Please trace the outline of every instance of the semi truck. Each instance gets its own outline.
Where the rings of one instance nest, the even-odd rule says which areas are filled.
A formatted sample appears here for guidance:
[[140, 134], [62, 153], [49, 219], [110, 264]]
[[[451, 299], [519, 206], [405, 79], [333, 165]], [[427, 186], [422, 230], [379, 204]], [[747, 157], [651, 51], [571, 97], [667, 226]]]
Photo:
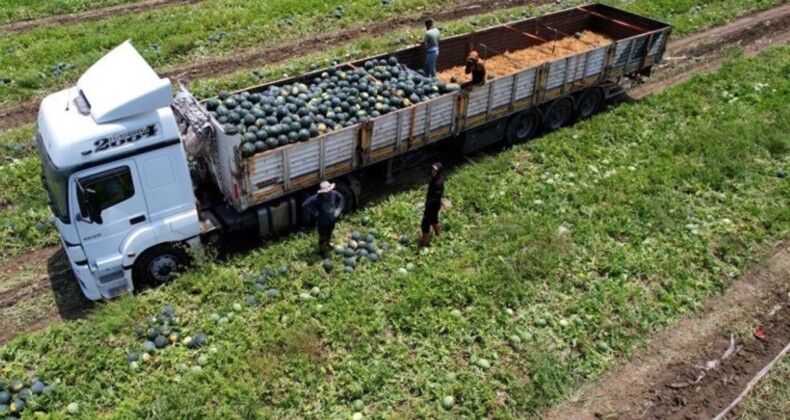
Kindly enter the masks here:
[[[90, 67], [72, 87], [45, 97], [40, 106], [36, 137], [42, 165], [42, 179], [67, 258], [84, 295], [91, 300], [109, 299], [144, 285], [168, 282], [189, 261], [189, 250], [250, 233], [269, 238], [310, 222], [311, 216], [302, 210], [300, 204], [322, 179], [335, 181], [350, 211], [359, 203], [362, 187], [358, 174], [425, 151], [428, 145], [442, 143], [466, 154], [500, 142], [515, 144], [595, 114], [609, 100], [625, 93], [624, 85], [650, 75], [654, 65], [661, 61], [672, 28], [668, 24], [601, 4], [591, 4], [442, 39], [437, 67], [439, 72], [463, 64], [470, 51], [484, 51], [489, 59], [503, 52], [543, 45], [559, 37], [590, 30], [610, 37], [612, 43], [495, 76], [479, 87], [457, 90], [303, 141], [249, 155], [241, 152], [242, 134], [227, 129], [185, 85], [159, 77], [129, 42], [120, 45]], [[396, 57], [400, 64], [415, 70], [424, 67], [424, 48], [414, 46], [376, 57], [338, 64], [337, 68], [357, 68], [372, 58]], [[317, 71], [243, 90], [251, 93], [311, 79], [322, 71]]]

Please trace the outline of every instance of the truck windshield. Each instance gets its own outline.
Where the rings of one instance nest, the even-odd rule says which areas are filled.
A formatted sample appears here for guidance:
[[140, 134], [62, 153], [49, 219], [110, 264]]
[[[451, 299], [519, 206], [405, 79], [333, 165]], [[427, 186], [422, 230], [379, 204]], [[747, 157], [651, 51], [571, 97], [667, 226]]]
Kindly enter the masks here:
[[45, 148], [40, 134], [37, 132], [37, 148], [40, 154], [42, 165], [42, 182], [48, 195], [50, 207], [54, 215], [64, 223], [69, 224], [70, 222], [68, 207], [68, 180], [71, 172], [66, 170], [60, 170], [54, 166]]

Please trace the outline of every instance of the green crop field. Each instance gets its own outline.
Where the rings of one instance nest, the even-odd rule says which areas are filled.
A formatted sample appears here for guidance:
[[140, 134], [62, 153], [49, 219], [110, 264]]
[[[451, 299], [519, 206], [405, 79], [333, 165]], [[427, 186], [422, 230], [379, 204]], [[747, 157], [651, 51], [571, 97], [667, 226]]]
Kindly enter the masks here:
[[128, 39], [132, 39], [139, 50], [153, 66], [162, 67], [235, 52], [247, 48], [257, 48], [300, 37], [357, 26], [400, 15], [419, 8], [437, 9], [453, 4], [454, 0], [427, 1], [423, 0], [402, 0], [387, 6], [380, 0], [358, 0], [353, 2], [337, 0], [273, 0], [253, 2], [236, 0], [222, 0], [202, 3], [199, 7], [186, 5], [112, 17], [98, 21], [72, 25], [43, 27], [30, 32], [6, 35], [0, 38], [0, 51], [8, 52], [0, 56], [0, 78], [9, 77], [11, 82], [0, 83], [0, 104], [28, 99], [70, 84], [88, 67], [112, 48]]
[[97, 8], [137, 2], [141, 0], [48, 0], [44, 1], [38, 0], [0, 0], [0, 24], [5, 24], [11, 22], [41, 18], [54, 15], [76, 13]]
[[746, 420], [754, 420], [770, 418], [777, 419], [786, 418], [790, 412], [790, 360], [786, 356], [782, 361], [778, 362], [768, 375], [761, 380], [755, 391], [743, 401], [743, 410], [739, 417]]
[[[790, 234], [790, 182], [779, 173], [790, 165], [790, 122], [785, 105], [790, 94], [790, 47], [773, 48], [749, 60], [732, 55], [718, 73], [701, 76], [632, 105], [623, 104], [594, 118], [492, 156], [479, 158], [449, 173], [446, 191], [454, 206], [441, 216], [446, 230], [428, 251], [418, 251], [412, 239], [404, 249], [396, 245], [402, 234], [416, 235], [423, 188], [399, 192], [341, 221], [334, 240], [343, 243], [355, 231], [378, 230], [376, 245], [391, 244], [379, 263], [360, 262], [355, 273], [325, 272], [313, 254], [314, 235], [296, 234], [223, 263], [204, 263], [171, 285], [99, 306], [87, 319], [53, 325], [39, 333], [23, 334], [0, 349], [0, 381], [35, 375], [53, 386], [51, 394], [31, 399], [31, 410], [123, 417], [348, 417], [357, 412], [369, 417], [482, 417], [515, 418], [539, 413], [572, 394], [578, 381], [597, 377], [633, 351], [649, 333], [698, 308], [703, 298], [723, 291], [731, 280], [762, 255], [761, 250]], [[143, 346], [134, 329], [169, 305], [175, 307], [181, 338], [205, 332], [208, 341], [198, 349], [181, 344], [154, 351], [149, 360], [127, 361], [129, 351], [139, 356]]]
[[[4, 245], [0, 253], [0, 262], [14, 255], [44, 246], [56, 244], [58, 240], [54, 227], [46, 221], [50, 216], [43, 189], [38, 185], [37, 169], [38, 165], [34, 150], [30, 147], [34, 131], [33, 125], [28, 125], [0, 132], [0, 214], [0, 239]], [[399, 30], [380, 38], [364, 37], [354, 42], [323, 52], [295, 58], [275, 65], [243, 70], [223, 77], [192, 81], [191, 87], [197, 95], [209, 96], [221, 89], [232, 90], [277, 79], [287, 74], [306, 71], [312, 63], [324, 64], [337, 57], [344, 59], [351, 54], [358, 57], [382, 53], [395, 49], [402, 45], [403, 40], [414, 36], [413, 28]], [[654, 2], [638, 0], [628, 3], [612, 2], [612, 4], [640, 13], [644, 13], [675, 25], [675, 37], [694, 32], [726, 21], [752, 10], [760, 10], [782, 2], [777, 0], [746, 0], [737, 2], [730, 0], [708, 3], [697, 0], [677, 0], [660, 2], [660, 6]], [[570, 6], [564, 3], [557, 5], [518, 8], [476, 16], [472, 18], [440, 23], [445, 35], [456, 34], [522, 17], [524, 11], [534, 15]], [[95, 59], [115, 44], [108, 43], [105, 48], [91, 53], [91, 59]], [[80, 74], [76, 69], [71, 76], [63, 76], [62, 84], [71, 82]], [[60, 85], [47, 84], [46, 91]]]

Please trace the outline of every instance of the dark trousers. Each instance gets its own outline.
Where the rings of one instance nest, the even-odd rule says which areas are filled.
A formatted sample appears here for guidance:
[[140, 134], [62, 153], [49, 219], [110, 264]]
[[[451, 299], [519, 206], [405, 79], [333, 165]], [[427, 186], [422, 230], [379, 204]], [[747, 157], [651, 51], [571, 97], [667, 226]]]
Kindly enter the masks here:
[[317, 226], [318, 236], [319, 238], [318, 243], [319, 247], [319, 251], [323, 251], [330, 243], [333, 231], [335, 227], [334, 222], [330, 225], [324, 225], [326, 226], [319, 225]]
[[441, 201], [429, 201], [431, 202], [426, 202], [422, 221], [421, 226], [421, 230], [424, 234], [430, 232], [430, 227], [439, 223], [438, 217], [441, 206]]

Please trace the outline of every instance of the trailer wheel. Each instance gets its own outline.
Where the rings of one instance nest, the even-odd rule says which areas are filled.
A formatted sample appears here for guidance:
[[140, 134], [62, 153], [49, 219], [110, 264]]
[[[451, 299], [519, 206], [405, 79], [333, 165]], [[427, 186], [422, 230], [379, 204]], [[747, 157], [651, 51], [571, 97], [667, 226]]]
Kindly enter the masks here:
[[538, 110], [530, 109], [519, 113], [510, 118], [506, 132], [506, 141], [510, 144], [518, 144], [528, 140], [535, 136], [540, 126], [541, 119]]
[[583, 93], [579, 101], [576, 113], [578, 119], [586, 119], [597, 113], [601, 108], [603, 104], [603, 94], [600, 88], [591, 88]]
[[168, 283], [174, 279], [176, 273], [180, 272], [188, 264], [189, 258], [187, 254], [183, 248], [175, 244], [168, 244], [156, 247], [143, 253], [135, 262], [133, 268], [133, 278], [135, 286], [142, 285], [154, 287]]
[[546, 132], [556, 130], [566, 125], [571, 121], [573, 114], [573, 103], [571, 99], [566, 97], [555, 100], [551, 105], [550, 105], [544, 117], [543, 128]]
[[351, 188], [343, 182], [337, 182], [336, 187], [337, 191], [343, 196], [345, 204], [345, 208], [343, 210], [343, 214], [348, 214], [346, 213], [353, 212], [357, 207], [357, 198]]

